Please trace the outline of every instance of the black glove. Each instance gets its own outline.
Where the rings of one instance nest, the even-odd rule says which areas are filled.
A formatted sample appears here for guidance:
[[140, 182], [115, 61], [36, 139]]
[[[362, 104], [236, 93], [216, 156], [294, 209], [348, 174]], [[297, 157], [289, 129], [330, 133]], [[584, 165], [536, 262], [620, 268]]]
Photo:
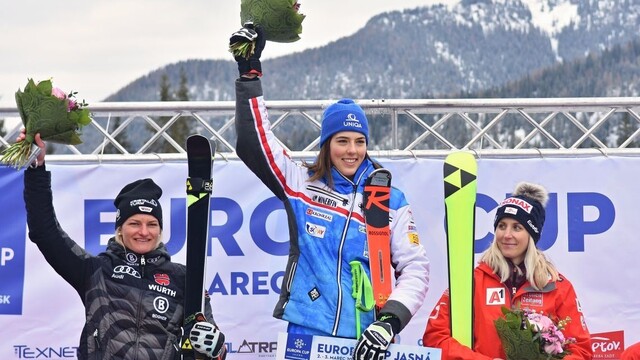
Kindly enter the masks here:
[[202, 322], [196, 322], [190, 332], [189, 339], [194, 350], [211, 358], [218, 359], [223, 359], [226, 357], [225, 336], [214, 324], [204, 321]]
[[266, 43], [266, 39], [262, 27], [256, 26], [251, 22], [247, 22], [241, 29], [233, 33], [230, 39], [230, 46], [237, 44], [248, 43], [249, 47], [244, 55], [234, 53], [234, 57], [237, 63], [240, 76], [247, 74], [254, 74], [258, 76], [262, 76], [260, 57]]
[[383, 360], [386, 356], [386, 351], [392, 341], [394, 334], [391, 324], [381, 321], [376, 321], [367, 327], [362, 334], [355, 347], [353, 359], [356, 360]]

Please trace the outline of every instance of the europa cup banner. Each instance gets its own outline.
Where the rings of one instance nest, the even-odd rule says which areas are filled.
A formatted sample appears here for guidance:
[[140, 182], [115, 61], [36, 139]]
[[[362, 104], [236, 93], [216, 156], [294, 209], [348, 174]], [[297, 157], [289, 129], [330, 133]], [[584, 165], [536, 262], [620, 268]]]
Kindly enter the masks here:
[[[493, 239], [493, 219], [497, 206], [521, 180], [543, 184], [550, 191], [546, 219], [539, 246], [575, 286], [590, 333], [596, 334], [592, 344], [600, 359], [615, 359], [623, 348], [640, 340], [640, 298], [634, 285], [640, 272], [637, 210], [640, 203], [636, 182], [640, 177], [640, 157], [596, 156], [579, 158], [479, 159], [474, 253], [476, 261]], [[215, 320], [225, 334], [229, 360], [276, 359], [279, 332], [286, 332], [287, 323], [272, 316], [280, 291], [289, 252], [287, 220], [283, 204], [238, 160], [215, 162], [205, 286], [211, 296]], [[80, 296], [47, 263], [38, 249], [29, 239], [23, 200], [23, 173], [0, 167], [0, 282], [0, 359], [74, 359], [84, 321], [84, 311]], [[58, 222], [70, 238], [94, 255], [104, 250], [107, 240], [114, 235], [115, 211], [113, 200], [124, 184], [142, 178], [153, 178], [163, 189], [161, 202], [164, 213], [163, 241], [175, 262], [184, 263], [186, 252], [186, 197], [183, 180], [187, 177], [186, 160], [160, 163], [46, 164], [52, 175], [53, 199]], [[411, 206], [419, 236], [430, 260], [429, 290], [422, 306], [395, 340], [397, 345], [422, 346], [422, 338], [429, 315], [447, 286], [447, 267], [444, 199], [442, 191], [442, 159], [380, 159], [381, 164], [392, 172], [394, 185], [404, 192]]]
[[[296, 334], [279, 333], [278, 340], [276, 360], [304, 360], [321, 359], [344, 360], [352, 360], [354, 351], [356, 344], [356, 340], [352, 339]], [[385, 359], [392, 360], [441, 360], [441, 349], [426, 347], [391, 344], [387, 350]]]

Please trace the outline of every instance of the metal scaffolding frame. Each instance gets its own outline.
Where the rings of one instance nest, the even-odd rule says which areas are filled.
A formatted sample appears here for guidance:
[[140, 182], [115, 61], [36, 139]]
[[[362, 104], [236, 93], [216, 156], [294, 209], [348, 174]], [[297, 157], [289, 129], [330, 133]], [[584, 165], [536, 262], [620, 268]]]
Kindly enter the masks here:
[[[640, 97], [613, 98], [446, 99], [404, 100], [373, 99], [356, 101], [366, 111], [372, 133], [369, 151], [373, 157], [400, 158], [442, 158], [455, 149], [472, 151], [479, 157], [607, 156], [611, 155], [640, 156]], [[75, 162], [184, 161], [186, 156], [183, 144], [172, 137], [172, 129], [182, 121], [191, 131], [205, 135], [218, 142], [218, 158], [230, 160], [238, 159], [235, 153], [234, 102], [189, 101], [185, 102], [106, 102], [90, 104], [93, 122], [83, 129], [83, 136], [92, 140], [76, 146], [67, 145], [55, 147], [55, 152], [46, 158], [51, 162]], [[317, 154], [322, 110], [334, 101], [327, 100], [306, 100], [302, 101], [266, 101], [274, 131], [291, 157], [301, 159], [313, 158]], [[0, 141], [2, 147], [9, 145], [22, 127], [17, 109], [13, 106], [0, 106], [0, 119], [16, 124]], [[122, 137], [143, 134], [141, 143], [124, 145]], [[289, 143], [288, 135], [296, 133], [295, 143]]]

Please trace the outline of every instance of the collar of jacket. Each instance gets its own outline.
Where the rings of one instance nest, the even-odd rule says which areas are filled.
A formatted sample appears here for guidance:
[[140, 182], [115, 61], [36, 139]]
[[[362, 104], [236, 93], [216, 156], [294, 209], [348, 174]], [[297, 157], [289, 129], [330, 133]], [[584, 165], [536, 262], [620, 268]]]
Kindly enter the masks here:
[[366, 157], [364, 160], [356, 171], [353, 178], [354, 180], [349, 179], [338, 171], [334, 165], [331, 170], [331, 174], [333, 178], [334, 184], [334, 190], [340, 193], [345, 194], [352, 193], [354, 189], [354, 185], [357, 185], [359, 189], [364, 186], [364, 183], [369, 173], [370, 173], [374, 170], [372, 162]]
[[[529, 282], [525, 280], [525, 286], [523, 290], [526, 292], [533, 292], [544, 293], [553, 291], [557, 288], [556, 283], [557, 282], [551, 281], [548, 282], [543, 289], [539, 290], [532, 287]], [[480, 262], [477, 268], [489, 276], [494, 278], [496, 281], [500, 282], [500, 278], [493, 270], [489, 265], [484, 262]], [[508, 284], [502, 283], [506, 286]]]
[[162, 241], [157, 248], [150, 252], [143, 255], [138, 254], [126, 248], [115, 240], [115, 237], [111, 237], [108, 242], [106, 252], [115, 255], [131, 265], [141, 265], [141, 259], [144, 258], [146, 263], [158, 263], [162, 261], [170, 261], [170, 256], [165, 245]]

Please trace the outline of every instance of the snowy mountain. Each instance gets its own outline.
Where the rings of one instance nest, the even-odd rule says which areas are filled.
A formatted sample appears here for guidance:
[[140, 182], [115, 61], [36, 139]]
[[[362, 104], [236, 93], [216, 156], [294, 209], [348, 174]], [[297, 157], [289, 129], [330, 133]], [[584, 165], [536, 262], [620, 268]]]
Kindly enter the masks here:
[[[616, 45], [625, 44], [635, 39], [640, 25], [640, 0], [463, 0], [453, 6], [439, 5], [379, 14], [371, 19], [359, 32], [321, 47], [278, 58], [263, 61], [265, 95], [269, 99], [334, 99], [346, 96], [356, 98], [415, 98], [453, 96], [459, 93], [472, 93], [501, 86], [554, 66], [583, 59], [589, 54], [597, 54]], [[108, 98], [109, 101], [135, 101], [158, 100], [160, 79], [165, 72], [176, 88], [182, 70], [187, 76], [191, 100], [232, 100], [236, 66], [232, 61], [210, 60], [190, 60], [164, 66], [136, 80]]]

